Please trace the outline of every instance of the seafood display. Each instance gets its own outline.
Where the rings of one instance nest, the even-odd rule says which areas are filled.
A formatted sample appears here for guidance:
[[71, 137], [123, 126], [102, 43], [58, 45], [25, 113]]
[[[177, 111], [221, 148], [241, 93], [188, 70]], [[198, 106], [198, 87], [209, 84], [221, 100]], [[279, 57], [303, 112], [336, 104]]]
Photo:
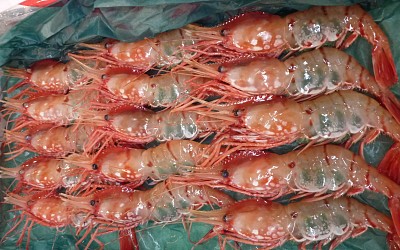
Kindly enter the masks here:
[[[0, 248], [13, 242], [13, 247], [36, 248], [36, 227], [68, 233], [76, 249], [138, 249], [148, 242], [142, 237], [145, 230], [160, 229], [180, 225], [192, 249], [204, 249], [215, 236], [220, 249], [252, 249], [256, 247], [272, 249], [293, 240], [303, 250], [310, 244], [319, 249], [326, 245], [332, 250], [350, 238], [360, 237], [372, 227], [387, 235], [387, 246], [391, 249], [400, 248], [400, 102], [395, 87], [398, 77], [391, 49], [397, 53], [392, 34], [375, 22], [372, 16], [359, 5], [346, 6], [316, 6], [286, 15], [276, 15], [250, 8], [216, 26], [200, 25], [211, 20], [197, 18], [201, 23], [183, 23], [149, 37], [140, 37], [117, 40], [129, 25], [119, 24], [117, 32], [99, 40], [76, 40], [80, 33], [71, 36], [60, 57], [53, 59], [35, 58], [36, 62], [14, 60], [2, 67], [0, 83], [7, 78], [0, 106], [5, 125], [1, 140], [0, 180], [4, 196], [1, 211], [5, 211]], [[372, 59], [372, 67], [347, 51], [359, 36], [369, 45], [364, 56]], [[199, 233], [193, 240], [192, 233], [198, 226], [208, 228], [208, 233]], [[101, 7], [96, 7], [95, 16], [108, 17]], [[153, 248], [171, 249], [173, 245], [165, 246], [161, 244]], [[185, 15], [183, 6], [174, 16]], [[140, 14], [145, 7], [130, 10]], [[59, 38], [46, 39], [50, 45]], [[373, 153], [365, 151], [378, 144]], [[63, 33], [70, 27], [61, 27]], [[106, 29], [116, 29], [110, 24]]]

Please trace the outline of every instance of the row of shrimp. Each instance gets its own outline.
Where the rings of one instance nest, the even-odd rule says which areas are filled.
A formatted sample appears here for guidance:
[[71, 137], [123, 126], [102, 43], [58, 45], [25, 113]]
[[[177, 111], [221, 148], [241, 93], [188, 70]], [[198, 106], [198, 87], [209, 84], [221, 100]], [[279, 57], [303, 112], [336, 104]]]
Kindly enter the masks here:
[[[332, 249], [348, 238], [358, 236], [371, 227], [388, 232], [388, 242], [393, 250], [400, 247], [400, 179], [399, 175], [400, 131], [400, 102], [390, 89], [398, 79], [388, 39], [369, 14], [357, 5], [345, 7], [315, 7], [283, 17], [262, 13], [244, 13], [216, 27], [203, 27], [193, 24], [146, 39], [130, 43], [107, 39], [99, 44], [80, 43], [76, 46], [79, 50], [69, 54], [70, 61], [66, 63], [49, 60], [37, 62], [28, 69], [4, 68], [5, 74], [24, 79], [8, 90], [9, 98], [3, 101], [3, 116], [12, 123], [5, 132], [5, 161], [12, 162], [29, 151], [39, 155], [14, 168], [0, 167], [0, 177], [14, 179], [13, 190], [7, 193], [4, 202], [14, 205], [22, 214], [3, 238], [3, 242], [22, 226], [17, 242], [21, 245], [27, 233], [27, 249], [34, 223], [59, 228], [74, 227], [78, 238], [76, 245], [86, 244], [86, 249], [96, 242], [101, 249], [105, 247], [98, 237], [118, 231], [121, 249], [132, 249], [138, 245], [135, 235], [128, 231], [146, 222], [168, 223], [183, 218], [184, 224], [202, 222], [215, 226], [194, 247], [217, 235], [224, 250], [231, 241], [272, 248], [291, 240], [301, 243], [301, 247], [317, 242], [319, 248], [329, 243]], [[395, 141], [377, 169], [368, 165], [363, 158], [364, 146], [375, 140], [382, 131]], [[373, 76], [352, 57], [339, 49], [349, 47], [360, 34], [372, 45]], [[392, 218], [351, 198], [341, 197], [357, 195], [365, 190], [376, 192], [387, 197]], [[280, 156], [265, 150], [296, 142], [301, 148]], [[237, 202], [219, 188], [257, 197]], [[272, 201], [293, 194], [290, 200], [303, 200], [285, 205]], [[349, 147], [360, 141], [360, 156], [350, 151]], [[148, 190], [134, 190], [149, 182], [158, 185]], [[351, 134], [344, 147], [326, 143], [341, 142]], [[336, 48], [320, 47], [327, 42], [336, 42]], [[158, 146], [147, 148], [152, 141], [162, 142]], [[205, 205], [211, 205], [211, 211], [199, 211]], [[202, 144], [203, 140], [210, 140], [210, 135], [214, 136], [210, 144]]]

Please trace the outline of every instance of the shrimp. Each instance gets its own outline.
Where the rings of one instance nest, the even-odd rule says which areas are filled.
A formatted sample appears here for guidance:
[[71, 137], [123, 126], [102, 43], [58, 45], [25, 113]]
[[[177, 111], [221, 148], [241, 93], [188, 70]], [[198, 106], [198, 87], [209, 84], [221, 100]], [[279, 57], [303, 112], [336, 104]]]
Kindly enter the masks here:
[[[14, 155], [6, 160], [9, 160], [13, 159], [22, 153], [26, 150], [29, 150], [45, 156], [63, 156], [75, 152], [84, 152], [87, 141], [94, 131], [95, 127], [87, 125], [75, 125], [68, 127], [54, 127], [54, 125], [47, 126], [42, 126], [38, 128], [26, 130], [22, 132], [11, 131], [7, 130], [5, 131], [6, 145], [10, 145], [12, 143], [16, 143], [16, 149], [3, 154], [8, 155]], [[93, 150], [100, 146], [98, 144], [90, 146]]]
[[130, 143], [147, 143], [155, 140], [162, 141], [185, 139], [192, 139], [198, 136], [203, 136], [215, 131], [223, 130], [225, 126], [221, 126], [221, 120], [218, 119], [218, 115], [214, 116], [210, 114], [204, 117], [193, 112], [171, 112], [170, 110], [158, 112], [157, 113], [140, 107], [135, 107], [124, 105], [110, 111], [87, 111], [87, 119], [83, 119], [83, 121], [97, 126], [96, 130], [88, 141], [86, 149], [91, 150], [91, 145], [106, 137]]
[[84, 59], [96, 59], [107, 62], [110, 66], [119, 67], [127, 66], [138, 72], [144, 72], [153, 67], [163, 68], [164, 67], [171, 67], [180, 63], [185, 58], [187, 59], [196, 57], [196, 53], [192, 51], [182, 50], [181, 47], [195, 45], [195, 37], [192, 36], [190, 28], [182, 28], [161, 33], [153, 38], [145, 38], [145, 39], [133, 42], [124, 42], [108, 39], [99, 44], [90, 44], [82, 43], [77, 45], [81, 47], [93, 49], [89, 50], [78, 51], [73, 54], [70, 52], [69, 57], [79, 60]]
[[[244, 13], [215, 28], [206, 28], [192, 27], [192, 33], [199, 37], [203, 46], [207, 48], [214, 45], [221, 51], [221, 55], [229, 54], [229, 51], [248, 53], [264, 54], [276, 57], [286, 50], [295, 51], [320, 47], [327, 42], [336, 42], [336, 47], [348, 48], [359, 35], [367, 40], [372, 46], [372, 58], [374, 73], [378, 83], [385, 87], [389, 87], [398, 82], [398, 78], [388, 38], [368, 13], [363, 10], [358, 4], [351, 6], [316, 6], [304, 11], [298, 11], [283, 18], [279, 16], [257, 12]], [[346, 38], [348, 31], [352, 34]]]
[[336, 199], [328, 199], [312, 202], [298, 202], [285, 205], [260, 199], [243, 200], [219, 210], [209, 211], [190, 211], [190, 221], [214, 225], [213, 229], [199, 241], [196, 245], [200, 244], [215, 236], [225, 236], [221, 248], [225, 250], [225, 244], [229, 240], [260, 246], [270, 249], [280, 246], [289, 240], [301, 243], [299, 248], [306, 249], [306, 245], [319, 242], [316, 246], [320, 249], [330, 243], [329, 249], [334, 249], [341, 243], [351, 237], [356, 237], [362, 234], [369, 228], [375, 228], [387, 232], [394, 241], [387, 242], [394, 247], [399, 246], [400, 240], [391, 218], [368, 206], [363, 204], [352, 198], [343, 197]]
[[[28, 84], [33, 85], [31, 86], [42, 91], [48, 91], [52, 92], [65, 93], [70, 89], [76, 89], [90, 82], [85, 75], [85, 72], [80, 65], [72, 61], [64, 63], [51, 59], [47, 59], [34, 63], [29, 69], [4, 68], [4, 74], [11, 77], [14, 77], [24, 79], [20, 82], [7, 90], [10, 93], [19, 88]], [[87, 62], [94, 67], [91, 63]]]
[[62, 194], [63, 200], [75, 208], [83, 210], [87, 212], [86, 218], [101, 224], [96, 230], [94, 236], [96, 235], [98, 229], [102, 229], [108, 232], [115, 230], [124, 230], [134, 228], [139, 225], [151, 220], [157, 222], [165, 222], [176, 221], [182, 216], [181, 209], [192, 208], [198, 208], [205, 204], [216, 205], [222, 207], [233, 203], [233, 199], [228, 195], [220, 191], [204, 186], [190, 185], [192, 186], [174, 184], [168, 181], [159, 184], [150, 190], [144, 191], [135, 190], [125, 187], [115, 187], [99, 191], [84, 197], [78, 197]]
[[[104, 74], [101, 79], [96, 80], [92, 85], [87, 87], [90, 88], [100, 89], [109, 99], [114, 100], [118, 103], [124, 102], [135, 105], [146, 105], [152, 107], [164, 107], [168, 108], [174, 106], [183, 101], [188, 99], [193, 89], [210, 80], [205, 78], [198, 78], [193, 80], [191, 76], [180, 74], [170, 73], [159, 75], [153, 77], [146, 74]], [[105, 104], [108, 106], [111, 104]]]
[[91, 102], [100, 102], [100, 94], [96, 91], [84, 91], [81, 90], [77, 91], [72, 91], [65, 95], [63, 94], [57, 94], [39, 93], [27, 99], [11, 99], [4, 101], [6, 113], [18, 112], [24, 115], [18, 118], [13, 130], [16, 131], [29, 126], [34, 127], [42, 123], [53, 123], [58, 126], [65, 125], [69, 125], [80, 119], [80, 111], [90, 108]]
[[[277, 95], [281, 95], [298, 100], [305, 100], [311, 97], [341, 89], [362, 89], [372, 94], [380, 99], [400, 124], [400, 102], [392, 92], [387, 88], [381, 89], [379, 85], [366, 69], [361, 66], [354, 58], [344, 52], [334, 48], [322, 48], [287, 59], [283, 62], [275, 58], [267, 58], [247, 60], [238, 64], [230, 62], [222, 64], [207, 65], [185, 60], [190, 66], [178, 66], [197, 76], [210, 78], [227, 83], [235, 89], [228, 91], [225, 86], [223, 97], [239, 96], [241, 98], [253, 95], [262, 95], [266, 94]], [[223, 85], [217, 83], [213, 85], [216, 88]], [[205, 86], [205, 90], [208, 91], [209, 86]]]
[[[290, 152], [284, 155], [250, 151], [233, 154], [222, 164], [204, 169], [197, 169], [180, 177], [173, 177], [173, 179], [185, 182], [206, 184], [215, 188], [223, 188], [253, 196], [258, 196], [270, 199], [276, 199], [294, 192], [299, 192], [290, 199], [306, 197], [308, 201], [320, 200], [332, 196], [336, 198], [345, 194], [351, 196], [361, 193], [365, 190], [375, 191], [389, 197], [389, 209], [399, 209], [396, 204], [400, 204], [400, 186], [389, 178], [379, 173], [380, 169], [393, 169], [397, 171], [398, 165], [395, 165], [396, 161], [390, 156], [399, 152], [399, 144], [397, 142], [387, 154], [388, 159], [383, 159], [381, 165], [378, 170], [368, 165], [361, 157], [342, 147], [334, 145], [326, 145]], [[400, 223], [400, 218], [395, 218], [397, 212], [392, 210], [392, 216]]]
[[29, 247], [31, 231], [35, 223], [45, 226], [59, 229], [64, 228], [70, 225], [74, 225], [75, 227], [82, 228], [87, 227], [88, 222], [84, 220], [84, 213], [78, 209], [63, 201], [55, 191], [51, 192], [42, 192], [31, 195], [23, 196], [13, 193], [8, 193], [4, 199], [4, 203], [12, 204], [18, 207], [21, 212], [20, 218], [12, 228], [3, 236], [2, 241], [6, 239], [9, 234], [13, 231], [25, 220], [24, 226], [16, 245], [19, 245], [23, 242], [25, 234], [27, 233], [27, 250]]
[[[265, 103], [249, 106], [224, 107], [202, 101], [205, 107], [187, 107], [183, 110], [197, 112], [205, 117], [209, 112], [213, 115], [219, 114], [219, 119], [223, 119], [222, 114], [227, 116], [227, 123], [231, 127], [214, 140], [213, 147], [216, 154], [220, 154], [220, 145], [234, 147], [230, 150], [216, 158], [226, 157], [230, 152], [245, 148], [264, 149], [291, 143], [299, 139], [306, 139], [310, 141], [308, 145], [325, 143], [333, 141], [340, 141], [349, 133], [354, 135], [351, 142], [355, 142], [366, 135], [364, 142], [361, 146], [361, 151], [365, 143], [369, 143], [377, 137], [380, 132], [384, 132], [398, 142], [400, 141], [400, 126], [390, 114], [373, 99], [363, 94], [352, 91], [339, 91], [329, 95], [321, 96], [316, 99], [299, 103], [293, 100], [281, 99]], [[233, 125], [231, 120], [232, 116], [237, 117], [237, 121]]]
[[65, 162], [75, 166], [79, 166], [94, 175], [97, 175], [106, 180], [125, 183], [128, 182], [130, 186], [138, 186], [142, 184], [149, 178], [154, 181], [159, 181], [167, 179], [169, 175], [184, 173], [192, 170], [203, 156], [202, 152], [206, 145], [191, 141], [185, 140], [169, 141], [156, 147], [147, 149], [140, 149], [120, 147], [109, 147], [104, 149], [95, 156], [91, 157], [74, 154], [66, 157]]

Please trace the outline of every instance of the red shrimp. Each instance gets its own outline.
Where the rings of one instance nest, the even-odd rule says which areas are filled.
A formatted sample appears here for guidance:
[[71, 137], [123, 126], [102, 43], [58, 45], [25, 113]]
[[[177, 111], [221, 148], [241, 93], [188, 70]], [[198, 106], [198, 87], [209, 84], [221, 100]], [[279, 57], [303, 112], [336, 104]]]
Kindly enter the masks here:
[[[333, 141], [340, 141], [349, 133], [354, 135], [351, 142], [357, 141], [367, 134], [361, 149], [361, 153], [364, 144], [370, 142], [378, 136], [381, 131], [389, 135], [396, 141], [400, 142], [400, 126], [387, 110], [382, 107], [373, 99], [363, 94], [352, 91], [339, 91], [328, 95], [322, 96], [312, 100], [299, 103], [293, 100], [281, 99], [270, 102], [248, 106], [223, 107], [204, 102], [203, 107], [185, 107], [183, 110], [197, 112], [203, 116], [219, 114], [218, 118], [223, 119], [222, 114], [226, 115], [229, 128], [212, 144], [216, 154], [220, 153], [220, 145], [233, 146], [232, 150], [217, 157], [222, 158], [232, 151], [245, 148], [262, 149], [270, 148], [293, 142], [299, 139], [305, 139], [310, 140], [309, 145], [316, 144], [321, 144]], [[233, 125], [231, 117], [237, 117], [237, 122]], [[209, 111], [210, 107], [214, 110]]]
[[128, 182], [130, 186], [138, 186], [142, 184], [149, 178], [154, 181], [159, 181], [167, 179], [170, 175], [183, 173], [192, 171], [197, 162], [203, 157], [203, 150], [206, 145], [191, 141], [185, 140], [169, 141], [156, 147], [147, 149], [139, 149], [120, 147], [109, 147], [104, 149], [95, 156], [90, 157], [82, 155], [73, 154], [65, 158], [65, 162], [75, 166], [81, 167], [85, 169], [93, 175], [99, 176], [103, 179], [116, 182]]
[[319, 243], [315, 246], [320, 249], [325, 245], [330, 244], [329, 249], [335, 249], [339, 244], [352, 237], [356, 237], [362, 234], [369, 228], [375, 228], [389, 233], [388, 242], [393, 250], [400, 246], [400, 238], [391, 218], [373, 208], [363, 204], [352, 198], [343, 197], [336, 199], [328, 199], [312, 202], [298, 202], [285, 205], [260, 199], [243, 200], [219, 210], [209, 211], [191, 211], [189, 221], [207, 223], [215, 227], [195, 245], [201, 244], [215, 236], [224, 236], [220, 249], [225, 249], [226, 242], [230, 240], [263, 247], [269, 249], [283, 245], [288, 240], [300, 242], [299, 248], [304, 249], [311, 243]]
[[100, 231], [104, 230], [108, 232], [118, 230], [129, 229], [133, 228], [150, 220], [158, 222], [168, 222], [177, 220], [182, 216], [181, 209], [194, 208], [198, 208], [206, 204], [215, 205], [222, 207], [233, 203], [233, 199], [228, 195], [218, 190], [213, 189], [206, 186], [184, 185], [177, 185], [167, 181], [157, 185], [153, 189], [145, 191], [133, 190], [126, 187], [115, 187], [99, 191], [91, 195], [83, 197], [77, 197], [69, 195], [61, 194], [64, 200], [69, 204], [77, 209], [83, 210], [87, 212], [87, 218], [92, 221], [100, 224], [92, 235], [92, 239]]
[[377, 171], [383, 169], [393, 169], [398, 173], [398, 166], [392, 156], [399, 153], [400, 143], [396, 143], [387, 154], [388, 158], [383, 160], [378, 170], [370, 166], [361, 157], [342, 147], [334, 145], [325, 145], [291, 152], [281, 155], [271, 153], [248, 151], [233, 154], [222, 164], [205, 169], [197, 168], [191, 173], [187, 173], [181, 177], [173, 177], [173, 179], [193, 184], [197, 183], [206, 184], [215, 188], [223, 188], [253, 196], [258, 196], [271, 199], [276, 199], [294, 192], [299, 192], [291, 200], [306, 196], [308, 201], [320, 200], [332, 196], [336, 198], [345, 194], [350, 196], [361, 193], [365, 190], [375, 191], [384, 195], [389, 198], [389, 205], [394, 221], [400, 221], [397, 211], [400, 204], [400, 186], [387, 177]]
[[208, 65], [195, 62], [186, 61], [190, 66], [177, 66], [186, 70], [191, 74], [197, 76], [210, 78], [227, 83], [234, 88], [228, 89], [218, 82], [213, 84], [206, 85], [196, 91], [209, 91], [209, 87], [218, 88], [224, 88], [219, 91], [225, 99], [235, 97], [243, 98], [255, 95], [262, 95], [266, 94], [277, 95], [281, 95], [298, 100], [304, 100], [325, 93], [329, 93], [336, 90], [343, 89], [362, 89], [372, 94], [380, 99], [400, 124], [400, 102], [392, 92], [387, 88], [380, 89], [379, 85], [366, 69], [361, 66], [354, 58], [344, 52], [334, 48], [320, 48], [283, 61], [273, 58], [263, 58], [239, 61], [239, 63], [231, 62], [220, 64]]
[[98, 44], [92, 44], [82, 43], [77, 46], [93, 49], [91, 50], [84, 50], [75, 52], [75, 54], [69, 54], [69, 56], [78, 60], [85, 59], [96, 59], [107, 62], [111, 66], [119, 67], [123, 66], [127, 66], [138, 72], [144, 72], [153, 67], [171, 67], [180, 63], [185, 58], [187, 59], [197, 57], [195, 52], [182, 50], [181, 47], [188, 46], [195, 44], [195, 37], [192, 36], [190, 27], [179, 29], [177, 29], [161, 33], [152, 38], [145, 38], [145, 39], [133, 42], [125, 42], [108, 39]]
[[25, 196], [21, 196], [14, 193], [8, 193], [4, 200], [5, 203], [12, 204], [18, 207], [21, 212], [20, 218], [16, 223], [2, 238], [3, 243], [11, 233], [25, 220], [25, 222], [17, 243], [19, 245], [23, 242], [25, 234], [27, 233], [27, 249], [29, 248], [31, 231], [35, 223], [45, 226], [60, 229], [72, 225], [79, 228], [87, 227], [87, 221], [84, 220], [84, 213], [78, 208], [73, 207], [68, 203], [63, 201], [56, 192], [41, 192], [36, 194]]
[[[229, 54], [230, 50], [234, 52], [264, 54], [278, 56], [285, 50], [294, 51], [320, 47], [327, 42], [336, 42], [336, 47], [348, 48], [359, 35], [367, 40], [372, 46], [372, 57], [374, 73], [378, 83], [385, 87], [389, 87], [397, 82], [398, 78], [388, 38], [381, 29], [374, 21], [371, 16], [358, 5], [352, 6], [315, 6], [307, 10], [295, 12], [284, 17], [259, 12], [245, 13], [234, 18], [215, 28], [204, 28], [192, 27], [192, 29], [197, 28], [197, 32], [191, 32], [203, 40], [202, 44], [208, 48], [213, 45], [221, 45], [217, 49], [226, 48], [221, 54]], [[349, 31], [351, 36], [346, 36]]]
[[[32, 87], [45, 91], [66, 93], [70, 89], [80, 88], [79, 87], [88, 83], [89, 79], [85, 76], [84, 71], [80, 65], [72, 61], [64, 63], [51, 59], [44, 59], [46, 60], [39, 61], [35, 63], [28, 69], [7, 68], [3, 68], [4, 74], [11, 77], [15, 77], [23, 79], [21, 82], [8, 89], [9, 94], [10, 93], [19, 88], [28, 84], [32, 85]], [[96, 69], [97, 65], [91, 65]]]
[[69, 125], [79, 120], [81, 110], [90, 108], [91, 102], [100, 102], [100, 94], [96, 91], [84, 91], [81, 90], [77, 91], [72, 91], [65, 95], [63, 94], [49, 94], [44, 92], [35, 94], [27, 99], [11, 99], [4, 101], [6, 114], [16, 112], [24, 115], [16, 119], [17, 121], [14, 126], [13, 130], [16, 131], [29, 126], [34, 127], [43, 123], [53, 123], [56, 125]]
[[[5, 130], [6, 146], [15, 143], [17, 147], [9, 152], [3, 153], [6, 155], [14, 155], [5, 160], [10, 160], [15, 158], [26, 150], [32, 151], [45, 156], [63, 156], [75, 152], [81, 152], [85, 151], [85, 146], [89, 137], [91, 136], [95, 129], [93, 126], [85, 125], [75, 125], [68, 127], [54, 127], [54, 125], [49, 125], [45, 126], [40, 126], [40, 128], [34, 128], [20, 132]], [[100, 144], [92, 144], [91, 147], [94, 151]]]
[[199, 136], [203, 136], [215, 131], [219, 131], [224, 129], [217, 115], [208, 114], [207, 116], [201, 116], [194, 112], [173, 112], [169, 110], [165, 111], [157, 112], [150, 111], [144, 108], [128, 106], [122, 106], [110, 111], [88, 111], [87, 114], [88, 119], [83, 119], [83, 123], [90, 123], [97, 126], [96, 130], [88, 141], [87, 146], [87, 150], [91, 150], [91, 144], [98, 144], [98, 141], [108, 137], [130, 143], [137, 143], [141, 144], [150, 142], [155, 140], [162, 141], [185, 139], [192, 139]]

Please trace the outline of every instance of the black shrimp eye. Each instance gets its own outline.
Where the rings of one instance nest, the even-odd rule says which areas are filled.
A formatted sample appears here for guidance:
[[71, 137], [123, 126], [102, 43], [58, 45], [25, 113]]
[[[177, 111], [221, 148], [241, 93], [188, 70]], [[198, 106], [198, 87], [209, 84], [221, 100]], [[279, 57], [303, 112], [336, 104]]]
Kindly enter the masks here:
[[218, 67], [218, 72], [222, 73], [226, 70], [225, 69], [222, 65]]
[[224, 222], [227, 222], [228, 219], [226, 214], [225, 214], [222, 219], [223, 219]]
[[26, 141], [31, 141], [32, 137], [30, 135], [26, 135], [25, 138]]
[[29, 103], [24, 103], [21, 105], [25, 108], [28, 108], [29, 107]]
[[66, 188], [64, 187], [58, 187], [56, 191], [58, 194], [65, 193], [66, 193]]
[[104, 47], [107, 49], [111, 47], [111, 43], [107, 43], [109, 42], [105, 43]]
[[95, 200], [91, 200], [90, 203], [91, 206], [95, 206], [96, 202]]
[[224, 37], [225, 36], [227, 35], [227, 30], [226, 29], [222, 29], [220, 32], [220, 35]]
[[226, 169], [221, 171], [222, 177], [227, 178], [229, 175], [229, 173]]
[[103, 80], [107, 78], [107, 76], [108, 75], [104, 74], [101, 76], [101, 80], [102, 78]]
[[97, 170], [98, 169], [98, 165], [94, 163], [93, 165], [92, 163], [92, 168], [93, 170]]
[[104, 120], [109, 121], [109, 115], [108, 114], [104, 116]]

